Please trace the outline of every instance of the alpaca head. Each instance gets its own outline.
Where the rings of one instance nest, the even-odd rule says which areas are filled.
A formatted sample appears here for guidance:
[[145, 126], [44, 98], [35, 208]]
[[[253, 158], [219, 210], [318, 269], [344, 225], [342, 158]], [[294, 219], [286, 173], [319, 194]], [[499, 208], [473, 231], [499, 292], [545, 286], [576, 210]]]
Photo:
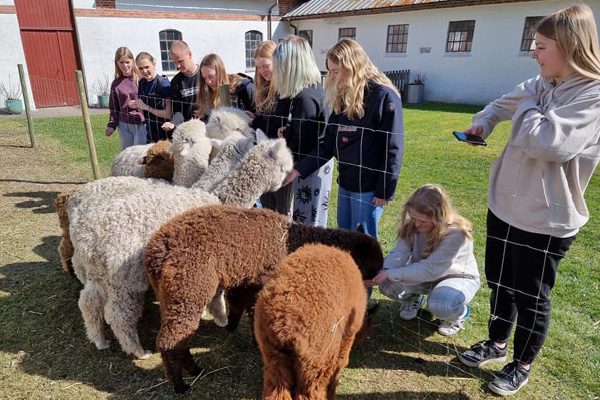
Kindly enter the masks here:
[[250, 118], [244, 111], [231, 107], [223, 107], [212, 110], [206, 126], [206, 135], [212, 139], [223, 139], [235, 132], [243, 134], [245, 136], [251, 136], [253, 132], [249, 125], [250, 123]]
[[138, 163], [144, 165], [144, 177], [149, 178], [153, 178], [164, 179], [170, 181], [172, 180], [174, 171], [174, 162], [173, 155], [167, 151], [171, 143], [166, 140], [161, 140], [148, 149], [146, 156], [139, 160]]
[[172, 144], [169, 146], [168, 151], [173, 154], [179, 154], [182, 156], [186, 156], [192, 146], [206, 136], [206, 127], [204, 123], [197, 119], [193, 119], [180, 124], [173, 133]]
[[255, 148], [262, 150], [263, 158], [269, 166], [265, 171], [268, 171], [273, 174], [271, 181], [271, 185], [266, 191], [272, 192], [276, 191], [280, 188], [283, 181], [287, 175], [293, 168], [294, 163], [292, 154], [288, 147], [287, 147], [285, 139], [278, 139], [274, 140], [269, 140], [256, 145]]

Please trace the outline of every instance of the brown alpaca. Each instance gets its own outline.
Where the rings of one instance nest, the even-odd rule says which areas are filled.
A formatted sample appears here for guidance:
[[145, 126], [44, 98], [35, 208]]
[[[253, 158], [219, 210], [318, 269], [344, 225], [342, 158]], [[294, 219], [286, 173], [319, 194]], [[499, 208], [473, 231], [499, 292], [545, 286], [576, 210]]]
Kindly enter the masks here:
[[356, 335], [363, 323], [367, 301], [366, 291], [363, 284], [361, 273], [350, 255], [339, 249], [319, 244], [308, 244], [283, 259], [269, 281], [260, 292], [255, 308], [254, 321], [254, 333], [262, 354], [263, 362], [263, 398], [267, 400], [335, 400], [335, 391], [341, 370], [348, 364], [350, 351]]
[[[142, 159], [138, 160], [139, 164], [144, 164], [144, 174], [145, 178], [152, 178], [163, 179], [168, 181], [172, 180], [174, 169], [173, 155], [167, 152], [167, 149], [170, 145], [170, 141], [164, 140], [156, 143], [148, 149], [147, 153]], [[55, 201], [55, 211], [58, 217], [61, 230], [61, 238], [59, 246], [59, 252], [61, 264], [64, 271], [68, 273], [71, 277], [75, 277], [71, 259], [74, 251], [70, 236], [69, 225], [69, 219], [67, 211], [67, 206], [69, 198], [79, 189], [77, 187], [63, 192], [58, 195]]]
[[160, 300], [161, 328], [157, 338], [157, 347], [161, 354], [167, 378], [173, 382], [175, 391], [180, 394], [190, 388], [182, 379], [182, 369], [197, 375], [201, 370], [194, 362], [187, 342], [197, 329], [202, 311], [220, 287], [226, 290], [251, 287], [258, 291], [266, 282], [278, 263], [287, 255], [307, 243], [321, 243], [335, 246], [348, 251], [370, 280], [383, 265], [383, 257], [378, 241], [362, 233], [337, 229], [327, 229], [289, 222], [286, 217], [272, 211], [263, 209], [243, 209], [230, 206], [219, 205], [200, 207], [183, 213], [169, 221], [153, 234], [147, 243], [144, 262], [150, 281]]

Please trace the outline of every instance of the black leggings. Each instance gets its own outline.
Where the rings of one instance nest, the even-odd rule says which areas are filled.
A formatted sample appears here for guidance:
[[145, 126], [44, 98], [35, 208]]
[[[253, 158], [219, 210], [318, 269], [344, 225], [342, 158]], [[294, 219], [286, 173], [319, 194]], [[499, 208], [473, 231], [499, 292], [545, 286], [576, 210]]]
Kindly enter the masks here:
[[489, 323], [489, 338], [496, 342], [507, 342], [516, 319], [514, 342], [514, 359], [524, 364], [529, 364], [534, 360], [545, 340], [550, 320], [551, 303], [549, 297], [550, 292], [554, 285], [559, 262], [575, 240], [575, 236], [564, 238], [558, 238], [548, 235], [527, 232], [516, 228], [502, 221], [488, 210], [487, 219], [487, 235], [485, 259], [485, 270], [488, 286], [492, 289], [490, 299], [491, 313]]

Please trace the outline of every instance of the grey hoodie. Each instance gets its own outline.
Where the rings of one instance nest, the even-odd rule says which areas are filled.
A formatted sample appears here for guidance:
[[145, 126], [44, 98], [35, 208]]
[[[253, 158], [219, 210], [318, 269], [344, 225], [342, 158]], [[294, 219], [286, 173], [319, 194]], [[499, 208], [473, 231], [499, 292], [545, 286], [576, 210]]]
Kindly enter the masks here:
[[498, 218], [515, 227], [530, 232], [562, 238], [573, 236], [589, 220], [589, 213], [584, 198], [586, 188], [600, 159], [600, 82], [574, 74], [563, 83], [556, 85], [550, 80], [539, 76], [517, 85], [514, 90], [491, 103], [473, 117], [473, 124], [482, 126], [485, 139], [500, 121], [512, 119], [512, 132], [509, 140], [501, 155], [491, 165], [489, 192], [489, 208]]

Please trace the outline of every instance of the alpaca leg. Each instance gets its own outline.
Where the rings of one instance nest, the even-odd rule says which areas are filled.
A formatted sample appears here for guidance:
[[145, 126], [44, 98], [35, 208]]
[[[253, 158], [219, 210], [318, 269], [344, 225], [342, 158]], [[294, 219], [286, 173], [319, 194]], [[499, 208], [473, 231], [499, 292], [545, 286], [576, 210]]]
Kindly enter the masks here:
[[64, 271], [68, 273], [71, 277], [75, 277], [75, 273], [73, 267], [72, 260], [74, 249], [67, 230], [66, 234], [63, 229], [63, 232], [58, 249], [61, 263]]
[[238, 327], [242, 314], [246, 309], [251, 322], [251, 326], [254, 326], [253, 322], [254, 306], [256, 302], [260, 287], [256, 285], [244, 285], [228, 289], [226, 294], [229, 311], [228, 324], [226, 328], [229, 332], [233, 332]]
[[327, 400], [334, 400], [336, 396], [335, 397], [336, 390], [341, 372], [347, 365], [349, 361], [349, 356], [352, 345], [354, 341], [354, 335], [350, 337], [343, 337], [340, 348], [339, 356], [337, 360], [337, 366], [330, 378], [327, 388]]
[[225, 292], [223, 288], [219, 288], [218, 292], [208, 305], [208, 310], [213, 317], [215, 323], [220, 327], [224, 327], [228, 325], [227, 309], [225, 297]]
[[108, 349], [110, 343], [105, 338], [103, 330], [104, 318], [103, 314], [104, 302], [105, 301], [98, 286], [94, 282], [88, 281], [85, 285], [80, 294], [78, 304], [81, 311], [85, 326], [87, 336], [96, 346], [98, 350]]
[[145, 359], [151, 356], [151, 351], [147, 351], [142, 348], [137, 331], [137, 324], [142, 314], [143, 308], [144, 296], [145, 292], [136, 292], [128, 293], [124, 287], [118, 288], [113, 288], [113, 292], [109, 293], [107, 302], [105, 306], [105, 313], [106, 319], [123, 350], [126, 354], [131, 354], [140, 359]]
[[293, 367], [290, 363], [290, 357], [269, 346], [261, 346], [264, 364], [263, 375], [263, 400], [289, 400], [293, 399], [292, 392], [295, 383]]

